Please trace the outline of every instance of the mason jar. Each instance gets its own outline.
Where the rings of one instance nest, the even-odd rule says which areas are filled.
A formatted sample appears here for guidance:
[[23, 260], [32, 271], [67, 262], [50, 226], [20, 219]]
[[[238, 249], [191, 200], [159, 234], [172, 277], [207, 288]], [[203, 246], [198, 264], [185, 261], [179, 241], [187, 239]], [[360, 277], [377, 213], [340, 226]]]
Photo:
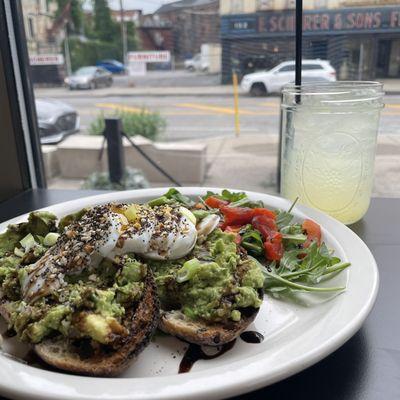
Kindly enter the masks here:
[[318, 209], [347, 224], [354, 223], [363, 217], [369, 207], [373, 184], [374, 163], [380, 114], [383, 104], [383, 85], [378, 82], [354, 81], [355, 82], [311, 83], [298, 86], [290, 84], [285, 86], [282, 91], [281, 158], [281, 192], [283, 196], [292, 200], [299, 196], [299, 202]]

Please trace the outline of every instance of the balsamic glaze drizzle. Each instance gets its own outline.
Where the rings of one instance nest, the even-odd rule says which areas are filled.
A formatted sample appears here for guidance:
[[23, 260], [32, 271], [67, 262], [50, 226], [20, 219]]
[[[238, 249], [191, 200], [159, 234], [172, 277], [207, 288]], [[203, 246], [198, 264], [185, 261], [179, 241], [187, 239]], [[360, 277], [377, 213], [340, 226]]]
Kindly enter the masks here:
[[219, 351], [215, 354], [211, 355], [206, 354], [199, 345], [190, 344], [184, 355], [183, 359], [181, 361], [179, 368], [179, 373], [184, 373], [189, 372], [196, 361], [201, 360], [207, 360], [217, 358], [231, 349], [232, 349], [236, 341], [234, 340], [221, 346]]
[[246, 331], [241, 334], [240, 337], [243, 341], [247, 343], [256, 344], [260, 343], [264, 340], [264, 336], [260, 333], [255, 331]]

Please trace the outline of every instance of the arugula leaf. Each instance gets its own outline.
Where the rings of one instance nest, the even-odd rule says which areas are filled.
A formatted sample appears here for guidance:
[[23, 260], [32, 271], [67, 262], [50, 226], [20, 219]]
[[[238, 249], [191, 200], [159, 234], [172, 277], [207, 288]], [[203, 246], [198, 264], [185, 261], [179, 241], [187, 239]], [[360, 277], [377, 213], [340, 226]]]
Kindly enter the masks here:
[[260, 207], [260, 208], [264, 207], [263, 201], [251, 201], [244, 192], [231, 192], [225, 189], [219, 194], [209, 191], [207, 193], [203, 198], [204, 201], [209, 197], [214, 197], [230, 202], [229, 206], [234, 207], [246, 207], [253, 208]]
[[264, 252], [263, 242], [261, 235], [258, 231], [253, 229], [251, 225], [246, 225], [240, 232], [242, 238], [241, 245], [243, 247], [251, 254], [255, 256], [261, 256]]
[[192, 207], [195, 203], [188, 197], [180, 193], [177, 189], [173, 188], [171, 188], [162, 196], [158, 198], [152, 200], [147, 203], [151, 206], [156, 206], [160, 205], [178, 203], [182, 204], [186, 207]]
[[279, 230], [281, 230], [285, 227], [289, 225], [294, 217], [292, 214], [286, 211], [282, 210], [276, 210], [276, 223]]

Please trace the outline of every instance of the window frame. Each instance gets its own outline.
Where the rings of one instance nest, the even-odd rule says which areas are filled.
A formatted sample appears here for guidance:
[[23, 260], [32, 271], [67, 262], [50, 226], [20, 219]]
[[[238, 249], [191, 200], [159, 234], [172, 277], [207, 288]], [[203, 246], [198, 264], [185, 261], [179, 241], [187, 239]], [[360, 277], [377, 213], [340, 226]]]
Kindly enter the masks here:
[[[21, 0], [2, 0], [0, 4], [0, 78], [4, 84], [4, 89], [0, 94], [0, 103], [3, 107], [0, 113], [6, 123], [3, 136], [3, 144], [7, 143], [7, 147], [0, 147], [0, 158], [3, 162], [2, 168], [9, 172], [1, 177], [2, 189], [0, 197], [0, 202], [26, 190], [46, 187], [46, 182], [41, 151], [35, 104], [32, 84], [30, 78], [29, 62], [22, 10]], [[15, 152], [15, 157], [10, 155]]]

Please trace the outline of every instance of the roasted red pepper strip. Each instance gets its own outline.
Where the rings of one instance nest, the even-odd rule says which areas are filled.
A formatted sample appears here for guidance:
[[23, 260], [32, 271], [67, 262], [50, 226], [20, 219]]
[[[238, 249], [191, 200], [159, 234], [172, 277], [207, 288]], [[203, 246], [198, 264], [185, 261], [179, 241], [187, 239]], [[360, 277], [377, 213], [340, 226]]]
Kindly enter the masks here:
[[273, 233], [277, 231], [277, 227], [275, 221], [275, 220], [270, 218], [265, 215], [256, 215], [252, 220], [251, 222], [253, 227], [260, 232], [264, 240], [268, 240], [273, 234]]
[[272, 238], [268, 241], [268, 240], [264, 243], [265, 255], [266, 259], [272, 261], [278, 261], [282, 258], [284, 250], [283, 248], [282, 241], [282, 236], [279, 232], [275, 232]]
[[229, 202], [225, 200], [223, 200], [213, 196], [209, 196], [205, 201], [205, 202], [209, 207], [214, 208], [218, 208], [218, 209], [222, 206], [229, 204]]
[[255, 216], [252, 220], [252, 226], [261, 233], [264, 240], [264, 245], [265, 255], [266, 259], [272, 261], [276, 260], [277, 261], [281, 259], [284, 251], [282, 241], [282, 235], [278, 231], [277, 226], [275, 220], [269, 217], [265, 214]]
[[240, 207], [231, 207], [223, 205], [219, 208], [224, 216], [224, 220], [223, 229], [224, 229], [228, 226], [234, 225], [238, 226], [242, 226], [250, 223], [254, 215], [254, 211], [250, 208]]
[[276, 219], [276, 214], [272, 211], [268, 209], [264, 208], [255, 208], [253, 209], [254, 213], [254, 216], [263, 215], [270, 218], [274, 220]]
[[310, 246], [313, 241], [316, 241], [319, 246], [321, 242], [321, 229], [320, 225], [309, 219], [305, 219], [302, 225], [302, 229], [306, 232], [307, 236], [306, 242], [302, 245], [306, 248]]

